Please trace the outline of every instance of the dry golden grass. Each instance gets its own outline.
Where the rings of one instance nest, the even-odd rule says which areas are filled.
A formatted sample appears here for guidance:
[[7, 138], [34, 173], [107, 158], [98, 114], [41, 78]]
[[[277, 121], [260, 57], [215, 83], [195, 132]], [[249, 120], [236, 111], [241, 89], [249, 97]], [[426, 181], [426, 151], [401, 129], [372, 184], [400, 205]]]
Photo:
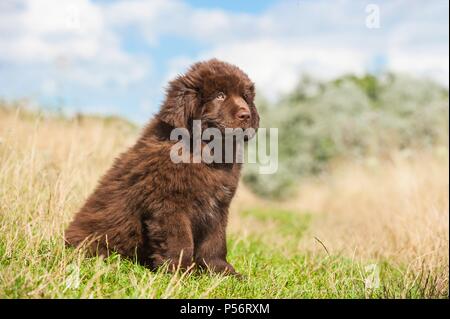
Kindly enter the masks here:
[[[94, 120], [94, 126], [88, 118], [82, 121], [74, 120], [70, 121], [36, 115], [19, 108], [12, 111], [0, 108], [0, 230], [2, 234], [2, 253], [5, 260], [12, 260], [18, 256], [28, 263], [28, 268], [17, 269], [17, 264], [9, 263], [1, 265], [0, 282], [6, 286], [14, 286], [19, 277], [31, 283], [35, 280], [43, 283], [29, 292], [30, 296], [40, 296], [42, 290], [60, 280], [63, 286], [68, 264], [72, 262], [79, 264], [81, 255], [73, 254], [67, 257], [66, 264], [61, 261], [61, 267], [55, 267], [57, 272], [49, 272], [41, 278], [32, 278], [33, 263], [38, 264], [43, 258], [50, 261], [51, 257], [42, 252], [42, 242], [56, 242], [54, 255], [59, 257], [67, 254], [64, 248], [63, 230], [85, 198], [95, 185], [99, 176], [111, 163], [113, 159], [111, 155], [123, 150], [125, 144], [133, 142], [133, 135], [128, 132], [130, 128], [125, 125], [109, 125], [106, 121]], [[24, 249], [21, 256], [19, 249]], [[2, 290], [0, 297], [6, 292]]]
[[[23, 216], [13, 216], [4, 212], [11, 211], [21, 211], [26, 214], [35, 211], [41, 212], [39, 217], [45, 217], [48, 212], [57, 213], [58, 215], [47, 216], [49, 222], [42, 232], [47, 238], [59, 233], [61, 226], [70, 219], [74, 210], [81, 204], [80, 198], [85, 198], [95, 185], [99, 177], [111, 164], [115, 155], [122, 151], [133, 142], [137, 132], [127, 125], [119, 123], [112, 125], [105, 120], [89, 119], [67, 121], [30, 115], [19, 108], [13, 112], [0, 110], [0, 184], [1, 204], [0, 209], [3, 214], [2, 218], [23, 218]], [[36, 215], [29, 218], [34, 219]]]
[[428, 152], [402, 154], [398, 152], [394, 153], [388, 158], [379, 160], [371, 159], [364, 162], [346, 162], [335, 165], [330, 174], [319, 180], [305, 182], [301, 184], [298, 198], [286, 205], [292, 208], [319, 213], [319, 217], [313, 219], [306, 239], [300, 242], [299, 249], [309, 249], [322, 250], [323, 248], [313, 243], [316, 237], [322, 241], [330, 253], [341, 253], [358, 258], [377, 260], [388, 260], [408, 265], [407, 270], [418, 274], [424, 272], [439, 273], [439, 287], [448, 287], [449, 248], [449, 166], [448, 149], [443, 148]]

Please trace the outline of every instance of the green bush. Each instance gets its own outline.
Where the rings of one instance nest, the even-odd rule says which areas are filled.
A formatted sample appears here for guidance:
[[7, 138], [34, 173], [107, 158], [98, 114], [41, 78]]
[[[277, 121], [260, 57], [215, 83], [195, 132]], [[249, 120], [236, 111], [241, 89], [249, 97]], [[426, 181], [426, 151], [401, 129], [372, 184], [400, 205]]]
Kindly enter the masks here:
[[347, 75], [328, 82], [320, 82], [308, 77], [303, 77], [295, 90], [273, 105], [264, 100], [260, 101], [261, 127], [277, 127], [279, 131], [279, 169], [274, 175], [259, 175], [256, 165], [246, 165], [243, 180], [253, 190], [260, 195], [278, 198], [291, 194], [300, 178], [319, 174], [325, 170], [332, 159], [371, 156], [395, 149], [425, 148], [440, 144], [448, 145], [448, 90], [431, 81], [388, 73], [377, 76], [369, 75], [361, 76]]

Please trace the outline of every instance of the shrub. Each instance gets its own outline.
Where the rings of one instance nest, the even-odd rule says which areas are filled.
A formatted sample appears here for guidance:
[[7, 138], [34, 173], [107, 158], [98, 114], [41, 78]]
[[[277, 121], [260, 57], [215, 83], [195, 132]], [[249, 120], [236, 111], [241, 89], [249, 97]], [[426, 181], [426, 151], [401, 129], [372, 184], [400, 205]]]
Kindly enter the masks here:
[[279, 170], [273, 175], [259, 175], [256, 165], [247, 165], [244, 171], [243, 181], [258, 194], [273, 197], [282, 197], [291, 193], [301, 177], [316, 175], [322, 173], [333, 159], [340, 158], [374, 156], [388, 152], [394, 149], [425, 148], [440, 144], [448, 145], [448, 90], [431, 81], [388, 73], [377, 76], [369, 75], [362, 76], [346, 75], [332, 81], [322, 82], [304, 76], [295, 90], [272, 105], [265, 101], [261, 101], [261, 127], [279, 127]]

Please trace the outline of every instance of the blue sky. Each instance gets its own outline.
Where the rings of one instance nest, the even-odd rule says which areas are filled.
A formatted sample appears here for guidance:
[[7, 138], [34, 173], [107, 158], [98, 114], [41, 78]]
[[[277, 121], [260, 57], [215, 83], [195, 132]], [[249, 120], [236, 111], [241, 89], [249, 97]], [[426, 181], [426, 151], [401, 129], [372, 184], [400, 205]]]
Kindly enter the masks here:
[[[26, 97], [38, 104], [50, 107], [60, 107], [68, 113], [81, 112], [122, 115], [141, 124], [157, 111], [164, 96], [164, 87], [169, 79], [185, 70], [193, 62], [215, 57], [234, 63], [246, 71], [255, 82], [259, 93], [272, 100], [293, 88], [302, 73], [325, 79], [333, 78], [348, 72], [359, 74], [389, 70], [430, 78], [448, 87], [449, 63], [448, 2], [443, 0], [361, 1], [286, 0], [282, 1], [148, 0], [109, 1], [101, 0], [44, 0], [34, 1], [18, 0], [0, 3], [0, 97], [11, 99]], [[367, 20], [375, 16], [368, 4], [377, 4], [379, 28], [368, 27]]]

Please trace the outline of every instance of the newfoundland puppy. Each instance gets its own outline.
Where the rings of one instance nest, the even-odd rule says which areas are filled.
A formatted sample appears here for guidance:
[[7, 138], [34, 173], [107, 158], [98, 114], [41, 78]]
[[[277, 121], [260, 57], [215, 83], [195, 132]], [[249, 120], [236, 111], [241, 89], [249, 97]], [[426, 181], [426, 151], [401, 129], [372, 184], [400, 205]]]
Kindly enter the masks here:
[[[259, 117], [254, 102], [255, 91], [253, 83], [245, 73], [236, 66], [217, 60], [195, 63], [187, 72], [169, 83], [165, 100], [159, 112], [146, 127], [134, 146], [119, 156], [109, 170], [101, 179], [97, 187], [67, 228], [65, 235], [66, 243], [71, 246], [85, 246], [90, 255], [108, 255], [111, 251], [133, 259], [153, 269], [165, 264], [173, 271], [179, 267], [187, 269], [194, 265], [220, 273], [237, 275], [233, 267], [227, 262], [226, 229], [229, 206], [238, 184], [242, 164], [235, 160], [228, 162], [173, 162], [170, 157], [171, 149], [179, 141], [171, 139], [171, 131], [178, 127], [192, 133], [194, 120], [201, 120], [201, 129], [216, 128], [226, 136], [225, 128], [258, 129]], [[204, 140], [200, 145], [205, 146]]]

